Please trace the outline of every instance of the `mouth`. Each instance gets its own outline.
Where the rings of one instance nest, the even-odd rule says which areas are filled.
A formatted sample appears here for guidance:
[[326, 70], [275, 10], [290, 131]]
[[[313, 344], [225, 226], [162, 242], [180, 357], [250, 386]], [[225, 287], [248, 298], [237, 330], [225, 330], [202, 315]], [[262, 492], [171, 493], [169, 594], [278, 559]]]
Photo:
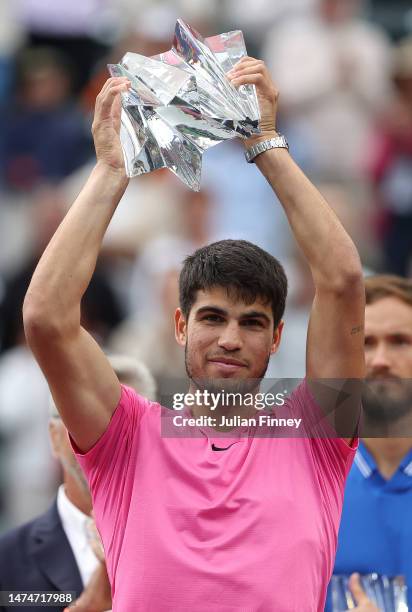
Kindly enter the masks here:
[[220, 370], [223, 372], [236, 372], [247, 367], [246, 363], [242, 361], [236, 359], [223, 357], [218, 357], [207, 360], [216, 366]]
[[407, 381], [396, 376], [390, 375], [385, 376], [377, 375], [379, 376], [367, 377], [365, 383], [376, 395], [381, 393], [385, 394], [396, 391], [398, 393], [400, 389], [407, 388]]
[[375, 375], [367, 376], [366, 378], [366, 382], [369, 383], [399, 383], [402, 379], [399, 377], [392, 374], [388, 374], [384, 375]]

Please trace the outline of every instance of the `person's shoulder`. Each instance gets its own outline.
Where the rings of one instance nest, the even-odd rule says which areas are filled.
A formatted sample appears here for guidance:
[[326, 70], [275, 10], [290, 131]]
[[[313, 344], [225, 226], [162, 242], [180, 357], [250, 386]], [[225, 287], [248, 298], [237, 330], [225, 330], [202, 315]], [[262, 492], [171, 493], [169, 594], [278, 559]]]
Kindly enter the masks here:
[[57, 509], [56, 500], [44, 513], [37, 516], [21, 525], [14, 527], [0, 535], [0, 559], [3, 558], [4, 550], [11, 548], [13, 551], [17, 541], [20, 545], [36, 536], [36, 534], [42, 531], [52, 529], [60, 524], [60, 520]]
[[15, 551], [17, 543], [25, 540], [30, 530], [30, 523], [13, 528], [0, 535], [0, 565], [6, 561], [8, 551]]
[[132, 387], [122, 384], [121, 385], [121, 396], [118, 405], [125, 409], [137, 411], [143, 415], [144, 413], [152, 414], [161, 410], [160, 404], [140, 394]]
[[150, 427], [155, 427], [160, 421], [162, 416], [164, 416], [164, 411], [169, 409], [163, 407], [161, 404], [140, 394], [134, 388], [121, 384], [122, 391], [120, 400], [114, 414], [113, 420], [119, 424], [125, 420], [125, 419], [131, 423], [136, 425], [136, 430], [141, 431], [144, 424], [151, 424]]
[[35, 531], [38, 525], [43, 519], [45, 515], [41, 515], [19, 526], [13, 528], [3, 534], [0, 535], [0, 564], [7, 563], [8, 558], [10, 561], [10, 554], [14, 557], [16, 553], [25, 554], [29, 542], [32, 538]]
[[[52, 586], [47, 576], [43, 572], [42, 562], [47, 559], [51, 550], [57, 550], [60, 558], [62, 554], [65, 537], [57, 509], [56, 500], [50, 508], [44, 513], [21, 525], [13, 528], [0, 536], [0, 590], [6, 588], [10, 590], [31, 589], [46, 589]], [[53, 560], [49, 560], [50, 565], [53, 565]]]

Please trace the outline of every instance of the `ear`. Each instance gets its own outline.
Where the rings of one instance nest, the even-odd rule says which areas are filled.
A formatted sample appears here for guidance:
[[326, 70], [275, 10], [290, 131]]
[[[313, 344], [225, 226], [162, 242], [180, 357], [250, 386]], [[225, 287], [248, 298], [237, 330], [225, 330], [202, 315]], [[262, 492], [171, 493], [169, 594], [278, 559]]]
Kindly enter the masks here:
[[279, 347], [281, 339], [284, 326], [284, 322], [285, 321], [281, 320], [274, 332], [272, 345], [271, 348], [271, 354], [275, 354], [277, 351]]
[[187, 325], [186, 320], [180, 308], [177, 308], [175, 314], [175, 337], [178, 344], [182, 346], [186, 346], [187, 332]]

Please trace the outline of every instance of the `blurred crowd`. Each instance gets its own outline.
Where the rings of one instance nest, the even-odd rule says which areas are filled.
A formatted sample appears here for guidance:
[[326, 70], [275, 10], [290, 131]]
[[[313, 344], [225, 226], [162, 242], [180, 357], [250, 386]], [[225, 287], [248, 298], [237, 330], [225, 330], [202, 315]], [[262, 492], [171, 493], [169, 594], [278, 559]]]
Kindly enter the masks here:
[[[95, 159], [90, 129], [95, 97], [108, 76], [107, 64], [118, 62], [127, 50], [151, 56], [171, 47], [175, 19], [181, 16], [205, 36], [242, 28], [249, 53], [265, 60], [280, 91], [279, 131], [287, 135], [293, 156], [330, 202], [358, 247], [365, 269], [412, 277], [412, 7], [402, 0], [257, 0], [252, 4], [245, 0], [63, 0], [55, 4], [44, 0], [1, 0], [0, 9], [0, 532], [30, 519], [48, 506], [61, 479], [60, 464], [53, 458], [47, 431], [49, 410], [48, 387], [25, 344], [21, 313], [22, 301], [37, 260], [82, 185]], [[308, 269], [293, 241], [284, 215], [268, 185], [253, 165], [245, 164], [241, 143], [232, 140], [210, 150], [204, 155], [201, 192], [189, 192], [170, 172], [161, 170], [132, 180], [109, 229], [94, 279], [83, 300], [83, 323], [108, 352], [123, 353], [145, 362], [158, 384], [167, 377], [184, 376], [184, 359], [174, 339], [171, 321], [178, 300], [177, 279], [182, 259], [200, 245], [222, 238], [246, 238], [281, 259], [291, 282], [283, 344], [270, 366], [270, 377], [303, 377], [306, 329], [313, 290]]]

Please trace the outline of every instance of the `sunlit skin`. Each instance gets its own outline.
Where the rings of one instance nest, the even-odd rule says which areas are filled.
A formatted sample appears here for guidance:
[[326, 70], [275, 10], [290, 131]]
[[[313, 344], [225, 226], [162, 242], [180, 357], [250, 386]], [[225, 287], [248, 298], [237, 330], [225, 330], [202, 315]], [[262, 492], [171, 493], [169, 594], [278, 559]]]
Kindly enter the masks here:
[[[375, 390], [380, 394], [384, 394], [395, 399], [405, 392], [405, 383], [400, 379], [412, 379], [412, 306], [395, 297], [386, 297], [366, 306], [365, 315], [365, 355], [368, 383], [373, 383]], [[365, 443], [374, 456], [380, 471], [386, 478], [390, 478], [397, 469], [404, 456], [412, 446], [412, 439], [408, 437], [398, 438], [371, 438], [365, 439]], [[407, 432], [411, 427], [405, 428], [405, 420], [409, 422], [412, 417], [412, 401], [411, 403], [411, 414], [407, 414], [399, 425], [399, 431]]]
[[[186, 362], [191, 381], [190, 392], [194, 392], [195, 386], [192, 379], [234, 379], [232, 380], [261, 379], [265, 374], [270, 356], [276, 352], [280, 343], [283, 327], [283, 320], [275, 329], [271, 305], [263, 303], [259, 298], [253, 304], [247, 304], [229, 295], [224, 288], [216, 287], [206, 291], [198, 291], [196, 300], [186, 320], [180, 308], [175, 312], [175, 331], [177, 343], [186, 348]], [[196, 410], [191, 411], [196, 415]], [[202, 411], [200, 406], [198, 412]]]

